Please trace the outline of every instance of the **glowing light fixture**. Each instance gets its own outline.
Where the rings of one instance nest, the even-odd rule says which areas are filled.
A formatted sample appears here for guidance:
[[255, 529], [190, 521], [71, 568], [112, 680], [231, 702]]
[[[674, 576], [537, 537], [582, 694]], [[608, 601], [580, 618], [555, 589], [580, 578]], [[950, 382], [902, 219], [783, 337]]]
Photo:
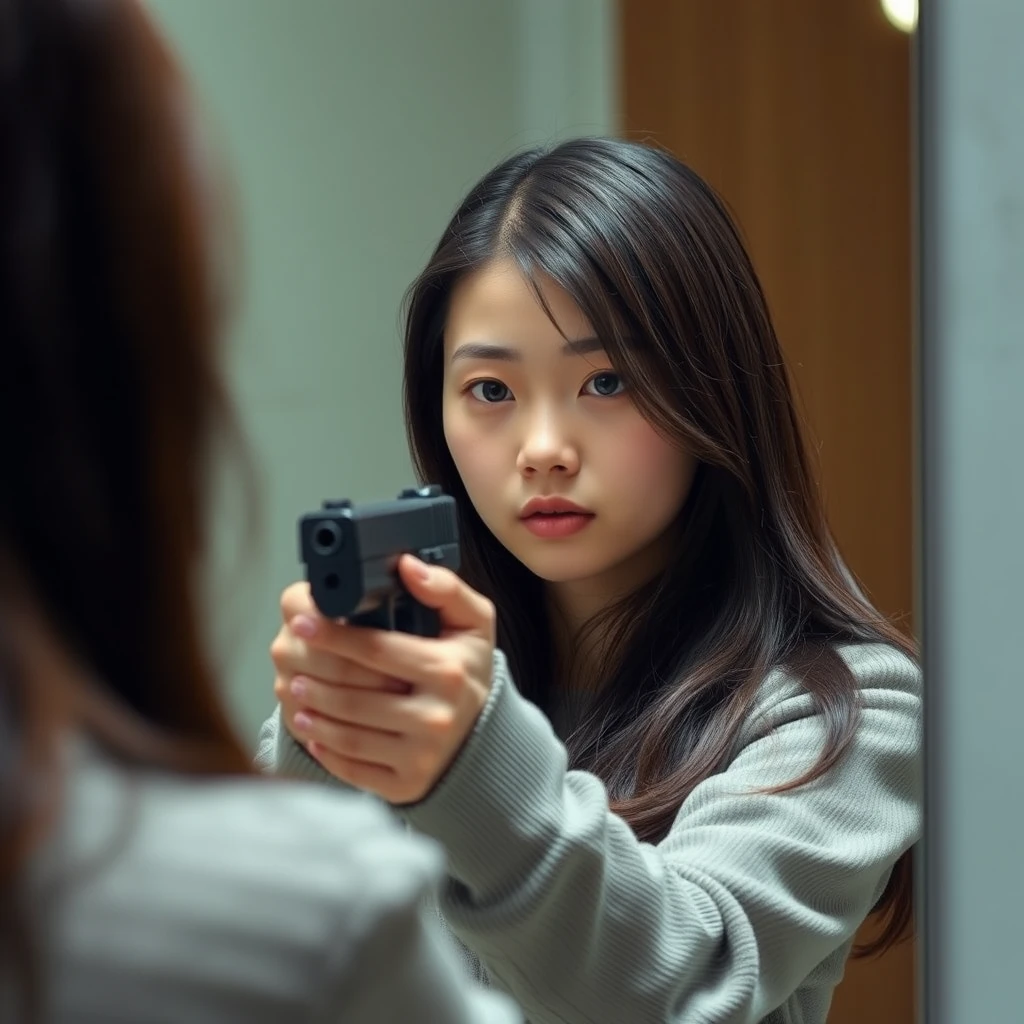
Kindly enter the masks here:
[[881, 5], [886, 17], [891, 24], [902, 32], [909, 33], [913, 32], [916, 27], [918, 18], [918, 0], [881, 0]]

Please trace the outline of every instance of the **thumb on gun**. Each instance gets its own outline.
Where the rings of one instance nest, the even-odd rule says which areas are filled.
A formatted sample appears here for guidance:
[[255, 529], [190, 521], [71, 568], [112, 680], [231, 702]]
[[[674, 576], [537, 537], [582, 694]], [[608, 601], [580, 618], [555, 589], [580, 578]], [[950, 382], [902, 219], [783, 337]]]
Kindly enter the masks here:
[[492, 602], [472, 589], [453, 572], [445, 567], [426, 564], [414, 556], [406, 554], [400, 559], [398, 567], [401, 578], [412, 597], [427, 607], [437, 611], [445, 631], [474, 631], [494, 642], [496, 611]]

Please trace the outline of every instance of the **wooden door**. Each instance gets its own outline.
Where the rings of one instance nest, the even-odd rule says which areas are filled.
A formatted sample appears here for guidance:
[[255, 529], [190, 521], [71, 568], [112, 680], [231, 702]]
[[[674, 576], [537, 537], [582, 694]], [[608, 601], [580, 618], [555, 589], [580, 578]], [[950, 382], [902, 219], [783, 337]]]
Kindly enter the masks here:
[[[876, 0], [620, 0], [622, 127], [628, 138], [650, 138], [666, 146], [710, 181], [735, 212], [760, 272], [815, 446], [831, 524], [847, 560], [879, 607], [910, 629], [913, 607], [911, 190], [910, 41], [887, 23]], [[906, 944], [879, 960], [851, 962], [835, 1000], [829, 1024], [912, 1024], [914, 1018], [913, 945]]]

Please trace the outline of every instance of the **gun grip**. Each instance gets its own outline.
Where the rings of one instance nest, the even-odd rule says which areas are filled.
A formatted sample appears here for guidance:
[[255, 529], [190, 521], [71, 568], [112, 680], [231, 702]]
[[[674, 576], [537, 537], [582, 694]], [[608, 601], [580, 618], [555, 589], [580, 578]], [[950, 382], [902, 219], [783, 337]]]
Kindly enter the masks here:
[[351, 624], [371, 628], [398, 631], [413, 635], [428, 637], [438, 637], [441, 632], [441, 622], [438, 612], [419, 603], [403, 590], [395, 594], [389, 602], [371, 611], [351, 616], [349, 620]]
[[396, 602], [394, 612], [394, 629], [410, 634], [426, 637], [438, 637], [441, 632], [441, 622], [439, 614], [436, 610], [427, 607], [406, 594], [402, 594]]

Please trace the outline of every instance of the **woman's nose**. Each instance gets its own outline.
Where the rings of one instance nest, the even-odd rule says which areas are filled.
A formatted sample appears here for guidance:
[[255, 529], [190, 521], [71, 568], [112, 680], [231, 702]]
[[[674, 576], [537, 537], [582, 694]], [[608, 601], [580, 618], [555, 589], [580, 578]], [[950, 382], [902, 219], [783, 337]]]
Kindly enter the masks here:
[[577, 446], [572, 442], [564, 428], [554, 417], [548, 415], [535, 418], [531, 423], [522, 443], [517, 461], [517, 467], [524, 476], [531, 476], [555, 473], [574, 475], [579, 471], [579, 452]]

